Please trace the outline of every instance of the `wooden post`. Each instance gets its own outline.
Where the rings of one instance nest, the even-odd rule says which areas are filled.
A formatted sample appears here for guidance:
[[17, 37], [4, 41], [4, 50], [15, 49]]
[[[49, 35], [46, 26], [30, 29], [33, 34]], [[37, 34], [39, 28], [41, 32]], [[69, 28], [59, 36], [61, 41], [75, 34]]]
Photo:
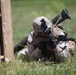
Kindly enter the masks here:
[[13, 48], [13, 41], [12, 28], [12, 22], [11, 9], [11, 4], [10, 0], [0, 0], [1, 2], [0, 1], [1, 5], [1, 8], [0, 6], [1, 12], [1, 26], [0, 24], [1, 30], [1, 34], [0, 32], [1, 36], [0, 35], [1, 39], [0, 40], [2, 40], [1, 45], [2, 49], [1, 47], [1, 55], [4, 55], [4, 58], [6, 58], [10, 60], [10, 62], [13, 58], [14, 53]]

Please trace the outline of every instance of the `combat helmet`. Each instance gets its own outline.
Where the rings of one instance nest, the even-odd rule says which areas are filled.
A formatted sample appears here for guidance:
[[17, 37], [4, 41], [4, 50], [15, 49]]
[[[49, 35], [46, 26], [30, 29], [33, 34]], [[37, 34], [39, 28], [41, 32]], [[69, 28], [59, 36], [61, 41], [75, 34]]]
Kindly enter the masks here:
[[52, 23], [45, 17], [43, 16], [39, 16], [41, 17], [38, 17], [34, 20], [32, 25], [33, 27], [34, 33], [37, 34], [43, 32], [45, 32], [47, 28], [51, 27]]

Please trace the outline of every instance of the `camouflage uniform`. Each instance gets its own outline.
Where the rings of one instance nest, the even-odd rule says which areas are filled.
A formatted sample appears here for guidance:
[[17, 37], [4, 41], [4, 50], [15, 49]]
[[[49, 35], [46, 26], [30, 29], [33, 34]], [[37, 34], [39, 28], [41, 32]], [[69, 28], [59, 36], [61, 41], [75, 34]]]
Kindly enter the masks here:
[[[67, 10], [65, 9], [63, 9], [61, 13], [51, 20], [51, 23], [46, 17], [42, 16], [38, 17], [34, 20], [32, 26], [33, 24], [33, 30], [30, 34], [30, 35], [27, 36], [18, 43], [14, 48], [14, 53], [16, 53], [22, 49], [23, 49], [26, 44], [28, 48], [28, 56], [36, 60], [38, 60], [40, 58], [44, 57], [44, 54], [46, 56], [50, 56], [50, 52], [51, 53], [50, 51], [54, 51], [56, 50], [56, 45], [54, 41], [53, 41], [49, 39], [53, 37], [51, 36], [50, 37], [51, 32], [50, 34], [44, 34], [46, 30], [47, 33], [49, 29], [50, 31], [52, 31], [52, 34], [54, 36], [55, 35], [59, 35], [59, 33], [63, 35], [62, 33], [58, 32], [57, 34], [53, 32], [53, 30], [50, 29], [53, 29], [53, 25], [57, 25], [66, 19], [71, 19], [71, 18]], [[62, 38], [64, 41], [63, 37], [66, 35], [62, 36], [61, 38], [61, 36], [57, 38], [59, 42]], [[54, 52], [51, 54], [56, 53], [58, 52]], [[55, 26], [54, 31], [56, 28], [58, 30]]]
[[[39, 17], [34, 20], [32, 25], [33, 25], [33, 31], [30, 33], [30, 35], [28, 36], [27, 46], [28, 46], [28, 56], [30, 56], [32, 58], [36, 60], [38, 60], [40, 58], [44, 57], [44, 55], [46, 56], [47, 54], [50, 53], [49, 47], [47, 48], [45, 46], [48, 46], [46, 45], [47, 43], [45, 43], [45, 42], [50, 41], [50, 36], [48, 34], [44, 34], [44, 32], [47, 28], [51, 28], [52, 23], [46, 17], [43, 17], [43, 16]], [[44, 19], [46, 23], [46, 26], [47, 26], [46, 29], [43, 31], [43, 29], [41, 25], [41, 20]], [[40, 50], [39, 46], [41, 42], [44, 42], [44, 43], [41, 44], [41, 46], [43, 46], [43, 49], [44, 51], [43, 52], [44, 52], [44, 55], [42, 54], [42, 50]], [[48, 51], [48, 53], [46, 51]], [[40, 35], [41, 32], [41, 35]], [[44, 25], [44, 24], [43, 24]], [[43, 26], [44, 27], [44, 26]], [[52, 43], [53, 44], [53, 43]], [[47, 54], [46, 54], [47, 53]], [[50, 54], [49, 55], [50, 55]]]

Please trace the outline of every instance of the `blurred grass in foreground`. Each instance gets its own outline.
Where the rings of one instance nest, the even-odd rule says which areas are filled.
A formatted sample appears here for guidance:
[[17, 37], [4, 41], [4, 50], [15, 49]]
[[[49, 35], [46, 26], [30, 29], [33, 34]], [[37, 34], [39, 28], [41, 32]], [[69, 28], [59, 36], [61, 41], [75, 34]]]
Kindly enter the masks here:
[[28, 62], [26, 61], [22, 62], [22, 60], [18, 59], [17, 59], [13, 61], [7, 64], [7, 63], [0, 64], [0, 75], [76, 75], [76, 62], [75, 64], [76, 61], [69, 62], [68, 60], [66, 61], [64, 61], [64, 63], [55, 64], [52, 62], [47, 61], [45, 62], [39, 62], [41, 63], [34, 61]]
[[[12, 0], [12, 8], [13, 24], [13, 29], [14, 41], [14, 45], [18, 43], [21, 39], [30, 33], [32, 27], [32, 23], [35, 18], [39, 16], [45, 16], [50, 20], [55, 16], [59, 14], [64, 7], [68, 10], [72, 17], [72, 19], [70, 20], [66, 20], [66, 21], [61, 24], [63, 24], [65, 29], [64, 30], [70, 35], [68, 36], [76, 37], [76, 20], [75, 22], [76, 18], [76, 1], [74, 0], [63, 0], [65, 1], [59, 0], [43, 0], [45, 1], [41, 0]], [[34, 61], [30, 62], [27, 62], [25, 59], [24, 63], [21, 59], [16, 58], [16, 59], [9, 63], [1, 63], [0, 66], [0, 75], [76, 75], [76, 53], [74, 57], [73, 57], [71, 62], [68, 61], [70, 60], [65, 60], [64, 62], [59, 64], [55, 64], [52, 62], [47, 61], [45, 62], [41, 62], [39, 63]]]

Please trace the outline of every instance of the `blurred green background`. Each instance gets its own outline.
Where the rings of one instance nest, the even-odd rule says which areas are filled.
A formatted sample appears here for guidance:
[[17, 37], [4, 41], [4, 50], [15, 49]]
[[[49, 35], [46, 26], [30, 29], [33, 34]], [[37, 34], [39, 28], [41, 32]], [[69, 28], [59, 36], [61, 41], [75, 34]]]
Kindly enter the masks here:
[[56, 15], [60, 14], [60, 13], [64, 7], [65, 8], [69, 11], [69, 12], [72, 18], [71, 20], [67, 20], [61, 23], [62, 25], [63, 23], [65, 32], [67, 32], [69, 36], [76, 37], [76, 20], [75, 22], [76, 18], [76, 0], [12, 0], [12, 10], [13, 24], [13, 29], [14, 41], [14, 45], [18, 43], [22, 38], [29, 34], [32, 28], [32, 23], [35, 18], [39, 16], [44, 16], [48, 18], [50, 20], [56, 16]]
[[[74, 37], [76, 38], [76, 0], [11, 0], [12, 12], [13, 29], [14, 41], [14, 45], [15, 45], [25, 37], [25, 36], [29, 34], [32, 28], [32, 23], [35, 18], [39, 16], [44, 16], [48, 18], [50, 20], [60, 13], [64, 7], [65, 8], [69, 11], [69, 12], [72, 18], [71, 20], [67, 20], [62, 23], [60, 23], [64, 25], [64, 29], [66, 33], [67, 32], [69, 36]], [[47, 61], [43, 62], [39, 62], [33, 61], [30, 62], [25, 59], [25, 55], [24, 57], [21, 57], [21, 59], [15, 56], [15, 60], [10, 61], [12, 62], [6, 63], [0, 63], [0, 75], [76, 75], [76, 54], [72, 57], [72, 61], [71, 62], [69, 58], [63, 62], [58, 64], [53, 64], [55, 63]]]

